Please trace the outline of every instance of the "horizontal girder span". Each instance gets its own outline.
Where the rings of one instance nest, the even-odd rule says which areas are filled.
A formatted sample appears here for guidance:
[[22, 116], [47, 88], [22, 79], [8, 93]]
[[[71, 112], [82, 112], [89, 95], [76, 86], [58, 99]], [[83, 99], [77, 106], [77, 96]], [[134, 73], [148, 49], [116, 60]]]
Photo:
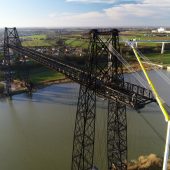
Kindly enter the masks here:
[[[147, 89], [134, 84], [132, 84], [128, 82], [124, 82], [124, 86], [122, 88], [118, 87], [115, 85], [109, 85], [107, 84], [103, 81], [98, 78], [92, 76], [94, 84], [93, 82], [90, 86], [92, 90], [94, 88], [95, 80], [97, 83], [96, 91], [99, 96], [117, 101], [118, 101], [136, 109], [142, 108], [143, 107], [147, 104], [155, 101], [151, 91]], [[74, 81], [78, 83], [86, 86], [87, 85], [89, 86], [88, 82], [85, 81], [84, 77], [88, 76], [86, 71], [82, 69], [76, 67], [69, 64], [65, 64], [64, 61], [59, 60], [57, 59], [53, 59], [49, 56], [28, 48], [27, 47], [17, 46], [9, 44], [9, 48], [10, 48], [16, 51], [21, 54], [29, 57], [35, 61], [49, 68], [50, 69], [57, 71], [64, 74], [65, 76]]]

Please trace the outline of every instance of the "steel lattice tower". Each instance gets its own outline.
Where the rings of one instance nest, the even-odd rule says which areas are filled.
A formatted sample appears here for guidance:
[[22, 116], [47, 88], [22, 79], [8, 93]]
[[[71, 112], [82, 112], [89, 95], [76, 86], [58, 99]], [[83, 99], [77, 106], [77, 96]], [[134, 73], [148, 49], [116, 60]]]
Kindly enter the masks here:
[[[108, 168], [109, 170], [114, 169], [123, 170], [127, 169], [127, 128], [126, 109], [126, 105], [121, 103], [117, 101], [109, 100], [108, 103], [108, 111], [107, 132], [107, 144], [108, 164]], [[111, 38], [109, 46], [109, 51], [112, 51], [109, 55], [108, 68], [110, 73], [107, 74], [111, 76], [110, 81], [111, 85], [116, 86], [120, 87], [119, 88], [123, 87], [124, 83], [123, 71], [122, 67], [122, 63], [118, 60], [116, 56], [114, 56], [113, 47], [116, 51], [120, 52], [118, 31], [116, 30], [112, 33]]]
[[92, 75], [92, 74], [96, 76], [97, 70], [96, 60], [97, 52], [97, 47], [95, 41], [96, 43], [97, 34], [95, 30], [91, 32], [91, 35], [89, 49], [89, 63], [87, 64], [88, 74], [87, 76], [83, 76], [82, 78], [84, 82], [87, 82], [88, 86], [86, 86], [80, 85], [79, 97], [78, 100], [76, 117], [74, 135], [73, 145], [72, 162], [72, 170], [91, 170], [93, 165], [94, 146], [95, 132], [95, 127], [96, 105], [96, 81]]
[[[75, 125], [73, 146], [72, 161], [72, 170], [91, 170], [93, 166], [94, 145], [95, 135], [95, 129], [96, 107], [96, 93], [98, 88], [100, 88], [100, 83], [98, 80], [103, 80], [106, 84], [121, 87], [124, 81], [122, 65], [121, 64], [112, 51], [112, 47], [119, 52], [119, 39], [118, 30], [115, 29], [110, 31], [104, 31], [92, 30], [90, 33], [89, 58], [87, 66], [88, 76], [81, 77], [84, 82], [88, 82], [88, 86], [81, 85], [80, 88], [77, 109]], [[120, 170], [126, 169], [127, 151], [127, 135], [126, 112], [126, 106], [116, 101], [108, 100], [108, 115], [107, 138], [108, 162], [108, 169], [111, 170], [113, 165]], [[96, 76], [98, 79], [97, 81]]]
[[17, 51], [13, 50], [10, 49], [9, 44], [12, 45], [19, 47], [22, 47], [21, 42], [16, 28], [15, 27], [13, 28], [5, 28], [4, 39], [4, 64], [6, 67], [5, 71], [4, 72], [4, 77], [6, 85], [6, 89], [5, 93], [7, 96], [11, 96], [11, 84], [13, 80], [14, 76], [14, 72], [17, 72], [12, 69], [13, 64], [14, 65], [18, 66], [15, 68], [20, 69], [18, 72], [20, 75], [18, 76], [22, 79], [20, 80], [24, 80], [26, 86], [28, 82], [28, 77], [29, 73], [28, 69], [25, 68], [26, 59], [25, 56], [19, 54]]
[[[127, 169], [127, 129], [126, 110], [126, 106], [129, 106], [135, 109], [140, 109], [148, 104], [156, 101], [151, 91], [143, 87], [124, 81], [123, 71], [121, 62], [117, 58], [117, 52], [120, 52], [119, 41], [119, 33], [117, 29], [109, 30], [91, 30], [89, 34], [90, 36], [90, 42], [89, 47], [88, 60], [85, 69], [80, 69], [73, 66], [74, 65], [67, 64], [61, 60], [54, 60], [50, 59], [50, 56], [22, 46], [17, 33], [16, 28], [5, 28], [4, 45], [4, 65], [1, 66], [5, 73], [6, 89], [6, 95], [11, 95], [11, 84], [14, 74], [16, 71], [15, 63], [18, 63], [23, 66], [23, 72], [27, 72], [24, 66], [26, 62], [25, 57], [21, 56], [28, 56], [33, 60], [51, 69], [62, 73], [72, 80], [80, 84], [80, 88], [77, 109], [75, 125], [71, 169], [74, 170], [92, 170], [93, 166], [93, 161], [95, 137], [96, 100], [96, 95], [102, 96], [108, 100], [107, 139], [107, 144], [108, 170], [123, 170]], [[21, 72], [21, 68], [17, 71]]]

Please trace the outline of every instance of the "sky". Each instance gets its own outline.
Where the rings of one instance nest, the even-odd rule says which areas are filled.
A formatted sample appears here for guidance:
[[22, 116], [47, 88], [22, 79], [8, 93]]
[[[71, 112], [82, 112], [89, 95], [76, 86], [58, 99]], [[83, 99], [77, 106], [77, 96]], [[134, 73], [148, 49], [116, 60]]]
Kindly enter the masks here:
[[170, 26], [170, 0], [0, 0], [0, 27], [117, 27], [140, 26]]

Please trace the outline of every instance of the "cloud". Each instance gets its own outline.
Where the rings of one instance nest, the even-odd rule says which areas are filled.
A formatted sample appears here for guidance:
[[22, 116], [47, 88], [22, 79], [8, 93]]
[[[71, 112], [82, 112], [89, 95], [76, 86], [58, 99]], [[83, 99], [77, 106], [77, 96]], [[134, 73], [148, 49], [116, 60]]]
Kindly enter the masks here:
[[170, 0], [66, 0], [66, 2], [72, 2], [87, 3], [98, 3], [113, 4], [117, 5], [126, 4], [143, 4], [158, 5], [165, 5], [169, 4], [168, 5], [170, 4]]
[[158, 5], [163, 4], [165, 5], [170, 4], [170, 1], [168, 0], [143, 0], [143, 3], [146, 4]]
[[[115, 21], [115, 18], [117, 18], [117, 24], [124, 25], [122, 24], [126, 25], [131, 26], [129, 25], [136, 26], [134, 25], [141, 26], [146, 26], [165, 25], [170, 25], [169, 16], [168, 16], [170, 12], [170, 5], [169, 1], [166, 5], [166, 3], [159, 4], [160, 1], [156, 0], [158, 2], [154, 4], [152, 0], [146, 0], [144, 3], [140, 4], [124, 4], [116, 7], [112, 7], [104, 10], [106, 15], [113, 21]], [[167, 0], [162, 0], [165, 1]]]
[[55, 27], [56, 26], [63, 27], [68, 26], [70, 27], [75, 26], [86, 27], [90, 26], [97, 27], [108, 24], [105, 21], [105, 17], [106, 17], [104, 13], [99, 12], [95, 11], [91, 11], [93, 12], [81, 13], [53, 13], [49, 15], [48, 24], [51, 26], [54, 24], [52, 23], [56, 23]]
[[[13, 20], [7, 20], [6, 17], [1, 19], [1, 25], [12, 26], [14, 25], [17, 26], [21, 23], [23, 24], [19, 26], [23, 26], [56, 27], [90, 27], [88, 26], [95, 27], [105, 27], [128, 26], [170, 26], [169, 14], [170, 12], [170, 0], [64, 0], [71, 3], [71, 2], [94, 3], [107, 3], [110, 5], [104, 5], [105, 9], [99, 11], [95, 11], [74, 13], [70, 13], [69, 10], [61, 13], [53, 11], [45, 17], [36, 16], [32, 18], [33, 17], [28, 17], [23, 20], [23, 17], [18, 18], [13, 18]], [[111, 6], [107, 8], [106, 6]], [[85, 4], [80, 4], [83, 5]]]
[[86, 3], [103, 3], [112, 4], [116, 2], [116, 0], [66, 0], [66, 2], [73, 2]]
[[144, 0], [66, 0], [66, 2], [71, 2], [84, 3], [89, 4], [95, 3], [98, 4], [96, 3], [100, 4], [98, 3], [102, 4], [100, 3], [107, 4], [113, 4], [117, 5], [122, 4], [131, 4], [132, 3], [133, 4], [140, 3]]
[[54, 13], [50, 13], [48, 16], [51, 18], [64, 17], [70, 16], [77, 15], [76, 13], [72, 13], [68, 12], [57, 13], [53, 12]]
[[170, 1], [168, 0], [143, 0], [143, 2], [142, 3], [132, 4], [121, 4], [114, 6], [113, 4], [112, 7], [105, 9], [99, 12], [97, 11], [93, 11], [85, 13], [63, 13], [59, 14], [51, 15], [51, 22], [56, 20], [56, 23], [58, 23], [58, 26], [80, 26], [85, 27], [83, 26], [89, 27], [87, 26], [98, 27], [105, 27], [109, 26], [113, 27], [118, 26], [157, 26], [161, 25], [166, 26], [170, 25], [169, 15], [170, 11]]

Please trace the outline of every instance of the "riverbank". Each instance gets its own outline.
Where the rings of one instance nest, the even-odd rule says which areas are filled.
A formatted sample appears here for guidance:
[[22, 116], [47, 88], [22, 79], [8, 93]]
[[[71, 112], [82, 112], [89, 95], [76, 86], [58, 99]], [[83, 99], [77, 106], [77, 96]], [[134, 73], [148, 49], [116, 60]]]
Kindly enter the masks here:
[[[48, 86], [55, 84], [69, 83], [73, 81], [67, 78], [60, 78], [62, 79], [51, 80], [47, 80], [40, 83], [34, 84], [33, 85], [33, 91], [36, 91], [37, 89], [41, 89]], [[23, 93], [28, 92], [27, 88], [23, 85], [24, 83], [20, 81], [16, 80], [15, 79], [12, 85], [12, 95], [20, 94]], [[1, 97], [4, 97], [4, 95], [1, 95]]]
[[35, 84], [35, 88], [43, 88], [47, 86], [55, 84], [68, 83], [72, 82], [73, 81], [67, 78], [60, 78], [62, 79], [51, 80], [45, 81], [41, 83], [37, 84]]
[[[48, 86], [51, 85], [55, 84], [68, 83], [72, 82], [73, 81], [67, 78], [63, 75], [64, 76], [61, 76], [57, 74], [55, 75], [51, 74], [51, 72], [50, 72], [48, 77], [47, 75], [48, 72], [45, 72], [45, 75], [44, 72], [37, 72], [39, 73], [32, 72], [35, 74], [32, 74], [32, 81], [31, 81], [33, 84], [33, 91], [37, 91], [35, 90], [40, 89]], [[25, 87], [24, 82], [18, 80], [14, 80], [11, 87], [12, 91], [12, 95], [20, 94], [26, 92], [27, 92], [27, 88]], [[123, 70], [124, 73], [131, 73], [136, 71], [140, 71], [141, 69], [138, 63], [135, 63], [131, 64], [131, 69], [128, 69], [124, 67]], [[145, 68], [148, 70], [152, 69], [151, 68], [151, 66], [146, 63], [144, 63]], [[45, 79], [46, 78], [48, 79]]]
[[[136, 72], [141, 71], [141, 67], [140, 67], [139, 63], [135, 62], [137, 63], [130, 63], [130, 67], [129, 68], [125, 67], [123, 68], [123, 72], [126, 73], [132, 73]], [[152, 70], [153, 69], [152, 65], [151, 65], [148, 63], [143, 63], [143, 67], [144, 66], [146, 70]]]
[[[51, 72], [48, 70], [40, 68], [38, 71], [33, 70], [31, 76], [31, 81], [33, 84], [33, 91], [34, 91], [38, 89], [46, 87], [50, 85], [64, 83], [69, 83], [73, 81], [67, 78], [63, 75], [59, 73], [55, 73]], [[11, 88], [12, 90], [12, 95], [20, 94], [26, 92], [27, 92], [27, 88], [25, 88], [24, 82], [18, 80], [14, 80], [14, 81]], [[141, 69], [138, 63], [136, 62], [130, 64], [130, 68], [124, 67], [123, 68], [123, 72], [126, 73], [131, 73], [141, 71]], [[144, 63], [144, 68], [145, 66], [146, 70], [150, 70], [153, 69], [153, 66], [148, 63]]]
[[[128, 163], [128, 170], [162, 170], [163, 161], [162, 158], [161, 158], [154, 154], [150, 154], [150, 155], [141, 156], [137, 159], [139, 160], [135, 160]], [[170, 170], [170, 161], [169, 159], [168, 166], [168, 170]]]

